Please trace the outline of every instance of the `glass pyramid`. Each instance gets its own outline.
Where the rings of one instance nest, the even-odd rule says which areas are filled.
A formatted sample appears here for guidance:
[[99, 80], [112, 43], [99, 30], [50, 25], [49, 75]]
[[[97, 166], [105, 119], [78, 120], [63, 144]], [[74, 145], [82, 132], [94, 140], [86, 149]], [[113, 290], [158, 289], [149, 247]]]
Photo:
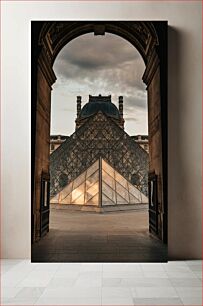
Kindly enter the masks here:
[[101, 158], [94, 163], [85, 171], [74, 180], [63, 188], [57, 195], [52, 198], [50, 202], [57, 204], [86, 205], [90, 206], [94, 205], [99, 207], [112, 205], [135, 204], [148, 203], [148, 199], [139, 189], [134, 186], [129, 182], [120, 174], [104, 160]]

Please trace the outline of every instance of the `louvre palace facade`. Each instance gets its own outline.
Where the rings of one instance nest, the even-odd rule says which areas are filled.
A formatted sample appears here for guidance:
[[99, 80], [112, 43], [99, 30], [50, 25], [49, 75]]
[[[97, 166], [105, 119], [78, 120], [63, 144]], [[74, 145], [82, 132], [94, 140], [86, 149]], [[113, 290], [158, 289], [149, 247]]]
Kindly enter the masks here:
[[124, 131], [123, 104], [123, 97], [119, 96], [118, 107], [111, 101], [111, 96], [90, 96], [87, 103], [82, 107], [81, 97], [77, 96], [77, 109], [76, 128], [74, 133], [64, 141], [61, 144], [50, 156], [50, 203], [60, 208], [71, 208], [83, 210], [90, 210], [101, 211], [114, 209], [128, 209], [139, 207], [143, 204], [148, 202], [148, 178], [149, 160], [148, 153]]

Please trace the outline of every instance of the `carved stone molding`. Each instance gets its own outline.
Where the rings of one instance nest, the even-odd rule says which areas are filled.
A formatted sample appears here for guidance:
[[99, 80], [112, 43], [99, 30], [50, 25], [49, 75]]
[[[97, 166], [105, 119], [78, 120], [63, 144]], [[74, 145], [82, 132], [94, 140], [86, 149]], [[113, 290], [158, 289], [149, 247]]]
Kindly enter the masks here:
[[150, 134], [149, 132], [150, 136], [149, 134], [150, 138], [149, 136], [150, 139], [160, 130], [161, 126], [160, 118], [161, 118], [160, 114], [158, 114], [154, 119], [153, 121], [149, 123], [149, 128]]
[[127, 40], [135, 46], [138, 50], [146, 63], [149, 62], [150, 52], [153, 48], [155, 51], [155, 46], [158, 45], [158, 41], [155, 29], [152, 23], [153, 22], [134, 21], [70, 21], [58, 21], [54, 22], [44, 22], [39, 40], [39, 44], [43, 46], [45, 50], [46, 55], [52, 63], [60, 50], [61, 50], [63, 46], [71, 40], [83, 34], [92, 32], [96, 35], [105, 35], [105, 33], [111, 33], [122, 37]]
[[52, 68], [46, 53], [45, 54], [45, 49], [43, 48], [38, 60], [38, 64], [44, 76], [47, 81], [47, 82], [51, 89], [52, 84], [53, 85], [56, 80], [56, 76]]
[[152, 49], [152, 50], [149, 56], [145, 71], [142, 78], [144, 83], [148, 86], [147, 87], [149, 86], [157, 69], [159, 66], [160, 62], [157, 54], [155, 50], [156, 49]]

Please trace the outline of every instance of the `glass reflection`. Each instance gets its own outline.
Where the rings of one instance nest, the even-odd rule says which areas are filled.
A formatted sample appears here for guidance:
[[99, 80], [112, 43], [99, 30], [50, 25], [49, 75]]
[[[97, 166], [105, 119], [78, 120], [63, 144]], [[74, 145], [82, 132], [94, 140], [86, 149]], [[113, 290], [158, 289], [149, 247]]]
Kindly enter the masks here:
[[72, 182], [65, 187], [56, 196], [51, 199], [51, 203], [64, 204], [89, 205], [99, 206], [99, 199], [102, 198], [102, 206], [115, 205], [127, 204], [148, 203], [148, 198], [143, 194], [112, 167], [105, 161], [103, 159], [100, 164], [98, 159], [96, 162], [79, 176]]

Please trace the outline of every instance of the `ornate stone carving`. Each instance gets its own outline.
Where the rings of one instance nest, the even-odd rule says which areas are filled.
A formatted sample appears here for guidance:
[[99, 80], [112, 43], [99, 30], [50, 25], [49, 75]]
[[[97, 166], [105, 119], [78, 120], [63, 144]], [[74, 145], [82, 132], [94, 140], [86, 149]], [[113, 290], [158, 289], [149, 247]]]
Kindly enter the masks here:
[[[55, 22], [49, 22], [45, 23], [45, 30], [44, 36], [43, 43], [45, 47], [48, 51], [47, 56], [51, 56], [52, 60], [56, 56], [59, 50], [64, 44], [63, 40], [67, 38], [67, 43], [71, 39], [75, 37], [75, 33], [82, 31], [80, 35], [84, 33], [93, 32], [97, 35], [104, 35], [106, 31], [114, 34], [123, 32], [123, 37], [131, 42], [135, 45], [145, 58], [145, 62], [148, 55], [148, 51], [155, 47], [158, 43], [158, 42], [153, 26], [150, 22], [134, 21], [122, 22], [124, 21], [88, 21], [90, 22], [82, 21], [78, 22], [72, 21], [57, 21]], [[80, 29], [83, 28], [83, 30]]]

